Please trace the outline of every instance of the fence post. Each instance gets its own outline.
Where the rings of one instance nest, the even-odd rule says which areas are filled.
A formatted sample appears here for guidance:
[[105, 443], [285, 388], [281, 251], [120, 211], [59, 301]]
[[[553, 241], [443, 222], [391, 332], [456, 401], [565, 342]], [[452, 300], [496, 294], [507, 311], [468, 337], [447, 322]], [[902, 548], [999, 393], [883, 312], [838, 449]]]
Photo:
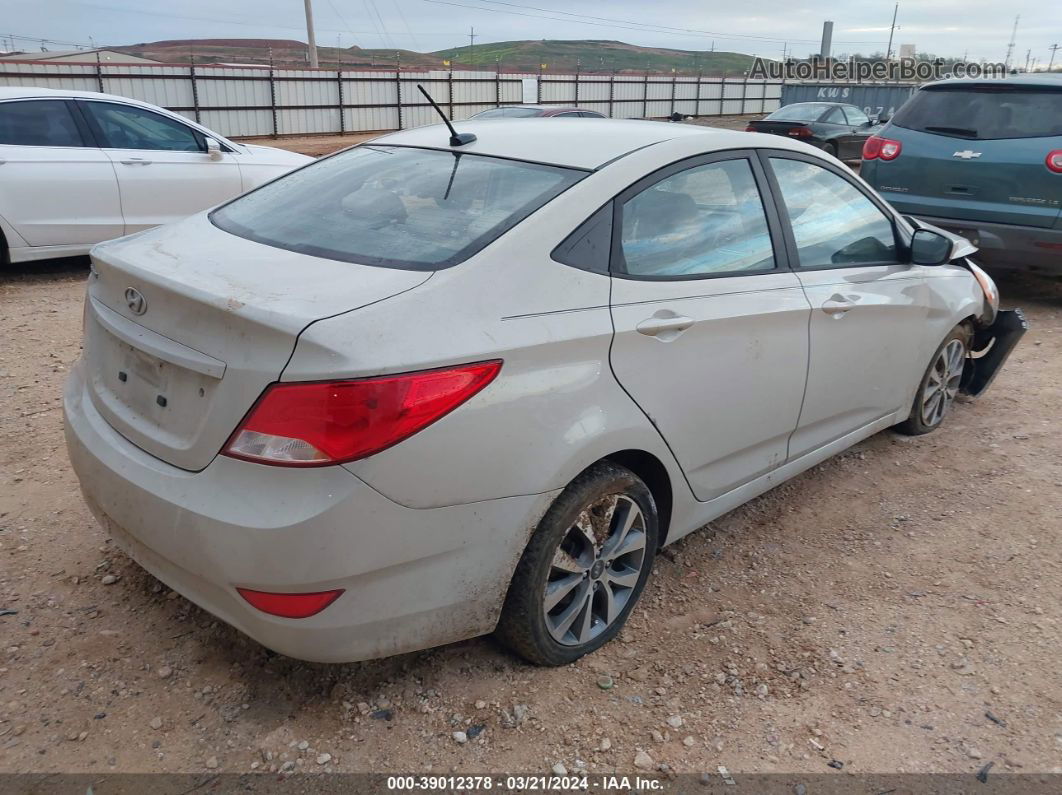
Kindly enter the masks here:
[[645, 71], [643, 81], [643, 111], [642, 118], [647, 118], [648, 84], [648, 70]]
[[449, 100], [448, 105], [449, 117], [452, 122], [454, 115], [453, 95], [454, 89], [452, 65], [448, 73], [448, 94]]
[[614, 96], [615, 74], [615, 69], [613, 69], [610, 75], [609, 86], [609, 95], [608, 114], [609, 118], [614, 118]]
[[96, 56], [96, 74], [98, 90], [100, 93], [104, 93], [104, 87], [101, 61], [99, 52], [97, 49]]
[[276, 87], [274, 67], [271, 60], [268, 74], [270, 94], [270, 105], [272, 121], [272, 138], [278, 137], [278, 122], [276, 102]]
[[340, 135], [344, 135], [346, 131], [345, 128], [345, 114], [344, 107], [345, 101], [343, 80], [342, 63], [341, 64], [342, 53], [340, 53], [337, 71], [338, 104], [339, 110], [339, 129]]
[[190, 57], [190, 78], [194, 113], [195, 121], [201, 124], [199, 101], [196, 77], [194, 54]]
[[543, 70], [542, 64], [540, 64], [539, 69], [539, 77], [536, 83], [536, 104], [541, 104], [542, 96], [542, 92]]
[[495, 81], [495, 101], [496, 107], [500, 107], [501, 86], [500, 81], [500, 75], [499, 71], [500, 67], [500, 58], [496, 58]]
[[398, 130], [403, 130], [403, 116], [402, 89], [400, 68], [400, 58], [396, 53], [395, 75], [396, 95], [398, 123]]
[[697, 77], [697, 84], [695, 98], [695, 117], [699, 117], [701, 109], [701, 99], [702, 93], [701, 93], [703, 70], [699, 70]]
[[672, 75], [672, 81], [670, 103], [670, 109], [669, 116], [673, 116], [675, 112], [676, 83], [677, 79], [677, 73], [673, 72]]
[[581, 67], [581, 59], [577, 59], [575, 78], [574, 105], [578, 108], [579, 100], [580, 75]]
[[746, 70], [743, 74], [741, 109], [741, 113], [743, 116], [746, 112], [747, 91], [748, 81], [748, 73]]

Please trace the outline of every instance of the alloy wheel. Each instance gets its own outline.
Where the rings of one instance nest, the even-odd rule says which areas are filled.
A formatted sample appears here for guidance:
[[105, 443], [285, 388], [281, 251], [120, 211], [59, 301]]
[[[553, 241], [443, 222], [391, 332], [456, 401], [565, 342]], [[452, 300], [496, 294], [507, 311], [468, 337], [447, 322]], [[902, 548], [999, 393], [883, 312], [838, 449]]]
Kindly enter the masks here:
[[543, 604], [546, 626], [553, 639], [564, 646], [580, 645], [590, 642], [614, 623], [630, 599], [639, 580], [646, 557], [646, 534], [645, 519], [638, 505], [625, 494], [613, 494], [598, 499], [581, 512], [572, 526], [568, 529], [554, 553], [543, 597]]
[[924, 425], [931, 427], [938, 425], [943, 419], [959, 391], [965, 360], [966, 350], [962, 340], [953, 339], [940, 351], [929, 373], [922, 397], [921, 416]]

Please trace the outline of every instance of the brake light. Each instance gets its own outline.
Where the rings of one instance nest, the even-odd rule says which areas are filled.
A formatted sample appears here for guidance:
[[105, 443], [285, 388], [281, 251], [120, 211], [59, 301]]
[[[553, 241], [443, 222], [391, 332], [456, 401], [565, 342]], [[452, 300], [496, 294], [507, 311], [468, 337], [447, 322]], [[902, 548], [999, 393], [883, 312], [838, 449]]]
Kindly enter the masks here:
[[867, 160], [880, 159], [888, 161], [895, 159], [901, 153], [902, 145], [900, 141], [886, 138], [875, 135], [869, 137], [864, 143], [862, 154], [862, 159]]
[[268, 387], [230, 438], [222, 452], [227, 456], [276, 466], [322, 466], [347, 462], [373, 455], [415, 434], [456, 408], [488, 385], [501, 369], [502, 361], [495, 360], [472, 364], [403, 374], [334, 382], [277, 383]]
[[237, 592], [251, 605], [262, 612], [285, 618], [306, 618], [321, 612], [335, 601], [343, 593], [344, 589], [307, 593], [274, 593], [242, 588], [236, 588]]
[[801, 137], [812, 137], [814, 134], [812, 130], [805, 126], [792, 128], [788, 132], [788, 136]]
[[757, 130], [756, 129], [753, 125], [749, 124], [750, 125], [747, 125], [744, 131], [749, 132], [754, 132]]
[[1049, 152], [1046, 158], [1045, 163], [1049, 170], [1055, 173], [1062, 173], [1062, 149]]

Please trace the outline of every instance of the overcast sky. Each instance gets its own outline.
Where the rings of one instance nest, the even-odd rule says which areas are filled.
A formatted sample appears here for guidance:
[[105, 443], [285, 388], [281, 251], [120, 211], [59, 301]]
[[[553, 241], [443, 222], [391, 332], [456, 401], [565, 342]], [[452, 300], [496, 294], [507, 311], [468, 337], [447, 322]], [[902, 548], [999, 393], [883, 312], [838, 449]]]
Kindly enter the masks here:
[[[313, 0], [318, 45], [395, 47], [428, 52], [467, 44], [469, 27], [474, 26], [478, 42], [539, 38], [562, 39], [615, 39], [641, 45], [706, 50], [712, 47], [779, 58], [785, 41], [797, 57], [816, 51], [823, 19], [835, 21], [834, 53], [885, 51], [893, 9], [893, 0], [746, 0], [742, 2], [711, 2], [707, 0], [368, 0]], [[303, 0], [178, 0], [164, 4], [141, 0], [0, 0], [0, 37], [13, 34], [72, 43], [123, 44], [174, 38], [305, 38]], [[895, 43], [914, 43], [920, 51], [994, 61], [1004, 60], [1015, 14], [1021, 14], [1013, 63], [1024, 67], [1027, 49], [1043, 65], [1050, 57], [1049, 45], [1062, 42], [1062, 11], [1058, 0], [904, 0], [900, 5]], [[20, 49], [39, 49], [30, 42], [15, 40]]]

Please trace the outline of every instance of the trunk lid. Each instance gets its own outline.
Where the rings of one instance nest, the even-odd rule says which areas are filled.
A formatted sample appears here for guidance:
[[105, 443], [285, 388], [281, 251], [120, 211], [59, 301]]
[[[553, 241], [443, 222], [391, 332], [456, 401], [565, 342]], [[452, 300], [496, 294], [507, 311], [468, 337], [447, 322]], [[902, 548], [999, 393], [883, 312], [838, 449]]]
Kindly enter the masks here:
[[86, 300], [84, 356], [88, 388], [95, 407], [113, 428], [143, 450], [177, 467], [197, 472], [207, 466], [266, 386], [279, 378], [301, 333], [311, 322], [373, 304], [424, 283], [432, 274], [328, 260], [267, 246], [222, 232], [203, 213], [179, 223], [99, 246], [92, 251], [93, 269]]
[[[814, 122], [808, 121], [780, 121], [759, 120], [749, 122], [749, 126], [756, 132], [780, 135], [785, 136], [789, 136], [790, 131], [800, 128], [809, 127]], [[799, 136], [791, 136], [796, 138]]]

